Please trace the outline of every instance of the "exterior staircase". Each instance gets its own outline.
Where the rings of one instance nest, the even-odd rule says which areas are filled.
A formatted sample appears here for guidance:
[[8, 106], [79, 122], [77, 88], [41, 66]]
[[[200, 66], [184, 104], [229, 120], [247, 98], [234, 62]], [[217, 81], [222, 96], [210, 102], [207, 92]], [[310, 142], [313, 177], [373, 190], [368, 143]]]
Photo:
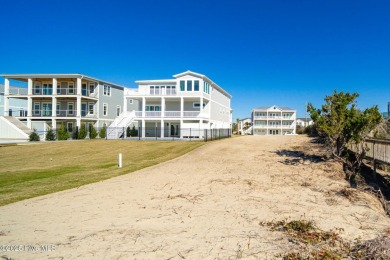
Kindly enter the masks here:
[[29, 139], [29, 134], [33, 131], [16, 118], [11, 116], [1, 116], [0, 119], [0, 139]]
[[125, 137], [127, 127], [134, 121], [135, 115], [135, 111], [124, 111], [116, 118], [115, 119], [107, 129], [107, 139], [118, 139], [124, 137]]

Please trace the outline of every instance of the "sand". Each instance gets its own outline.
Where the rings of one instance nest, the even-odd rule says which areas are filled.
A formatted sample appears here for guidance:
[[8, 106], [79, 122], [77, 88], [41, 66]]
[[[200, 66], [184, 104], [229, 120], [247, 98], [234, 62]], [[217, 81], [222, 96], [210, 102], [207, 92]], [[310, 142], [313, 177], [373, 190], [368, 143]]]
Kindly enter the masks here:
[[[314, 221], [322, 230], [342, 229], [341, 236], [349, 242], [359, 238], [371, 239], [390, 226], [390, 221], [377, 201], [370, 195], [356, 190], [356, 198], [352, 201], [337, 193], [349, 184], [344, 180], [340, 165], [334, 162], [325, 162], [314, 156], [301, 160], [294, 151], [301, 150], [309, 154], [319, 154], [321, 150], [305, 136], [260, 137], [247, 136], [211, 142], [181, 157], [162, 164], [108, 180], [57, 193], [26, 200], [0, 207], [0, 255], [20, 259], [70, 259], [74, 258], [97, 259], [216, 259], [270, 259], [295, 248], [281, 232], [272, 231], [259, 224], [265, 221], [289, 219], [294, 220], [301, 219]], [[7, 251], [10, 245], [20, 245], [11, 249], [20, 251]]]

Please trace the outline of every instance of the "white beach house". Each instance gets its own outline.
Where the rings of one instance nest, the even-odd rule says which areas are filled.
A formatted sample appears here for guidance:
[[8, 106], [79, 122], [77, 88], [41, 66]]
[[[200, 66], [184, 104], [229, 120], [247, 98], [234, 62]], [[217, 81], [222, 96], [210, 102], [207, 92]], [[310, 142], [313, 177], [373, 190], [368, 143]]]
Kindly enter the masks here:
[[296, 130], [296, 110], [286, 107], [270, 106], [272, 107], [261, 107], [253, 109], [252, 113], [253, 131], [253, 135], [274, 135], [295, 134]]
[[195, 72], [187, 71], [179, 74], [174, 75], [172, 79], [144, 80], [135, 81], [138, 85], [138, 89], [126, 89], [125, 94], [124, 111], [127, 111], [127, 115], [122, 116], [127, 118], [126, 123], [135, 125], [141, 129], [141, 137], [155, 137], [164, 138], [175, 136], [182, 138], [190, 137], [197, 138], [203, 138], [204, 133], [204, 129], [231, 129], [232, 120], [231, 95], [206, 76]]

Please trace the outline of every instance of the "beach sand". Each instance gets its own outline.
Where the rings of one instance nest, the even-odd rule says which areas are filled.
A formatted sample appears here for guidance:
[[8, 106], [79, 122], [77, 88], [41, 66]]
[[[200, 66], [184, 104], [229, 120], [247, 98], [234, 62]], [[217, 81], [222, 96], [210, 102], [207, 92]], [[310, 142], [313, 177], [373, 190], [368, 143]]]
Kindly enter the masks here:
[[[272, 231], [260, 224], [268, 221], [289, 219], [294, 220], [300, 219], [312, 221], [324, 231], [341, 229], [341, 236], [349, 242], [359, 238], [371, 239], [390, 226], [390, 220], [374, 197], [359, 191], [355, 191], [356, 196], [352, 201], [338, 193], [347, 186], [339, 163], [322, 161], [318, 156], [308, 156], [303, 160], [294, 152], [300, 150], [309, 155], [318, 155], [322, 151], [305, 136], [244, 136], [211, 142], [179, 158], [129, 174], [73, 189], [27, 200], [0, 207], [0, 244], [3, 248], [0, 255], [17, 259], [70, 259], [74, 258], [97, 259], [216, 259], [272, 259], [295, 248], [281, 232]], [[18, 245], [21, 251], [5, 251], [5, 246]], [[27, 246], [46, 246], [45, 250]]]

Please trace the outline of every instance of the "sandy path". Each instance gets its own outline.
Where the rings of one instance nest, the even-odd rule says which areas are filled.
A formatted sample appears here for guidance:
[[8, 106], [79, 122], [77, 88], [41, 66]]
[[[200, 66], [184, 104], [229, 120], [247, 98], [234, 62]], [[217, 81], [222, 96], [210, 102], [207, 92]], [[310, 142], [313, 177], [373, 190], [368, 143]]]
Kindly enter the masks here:
[[341, 177], [339, 168], [332, 163], [314, 162], [308, 164], [288, 165], [292, 157], [277, 155], [276, 150], [310, 149], [307, 138], [302, 136], [264, 137], [247, 136], [210, 143], [180, 158], [124, 176], [70, 190], [36, 198], [0, 207], [0, 245], [54, 245], [54, 250], [49, 252], [40, 251], [0, 252], [0, 256], [4, 255], [17, 259], [58, 258], [133, 259], [234, 259], [238, 257], [249, 258], [272, 258], [294, 246], [279, 232], [272, 232], [258, 224], [263, 221], [280, 220], [287, 218], [312, 220], [324, 230], [343, 228], [342, 237], [351, 240], [359, 237], [372, 238], [385, 228], [390, 227], [390, 222], [379, 205], [368, 195], [359, 192], [358, 200], [352, 202], [336, 193], [348, 185]]

